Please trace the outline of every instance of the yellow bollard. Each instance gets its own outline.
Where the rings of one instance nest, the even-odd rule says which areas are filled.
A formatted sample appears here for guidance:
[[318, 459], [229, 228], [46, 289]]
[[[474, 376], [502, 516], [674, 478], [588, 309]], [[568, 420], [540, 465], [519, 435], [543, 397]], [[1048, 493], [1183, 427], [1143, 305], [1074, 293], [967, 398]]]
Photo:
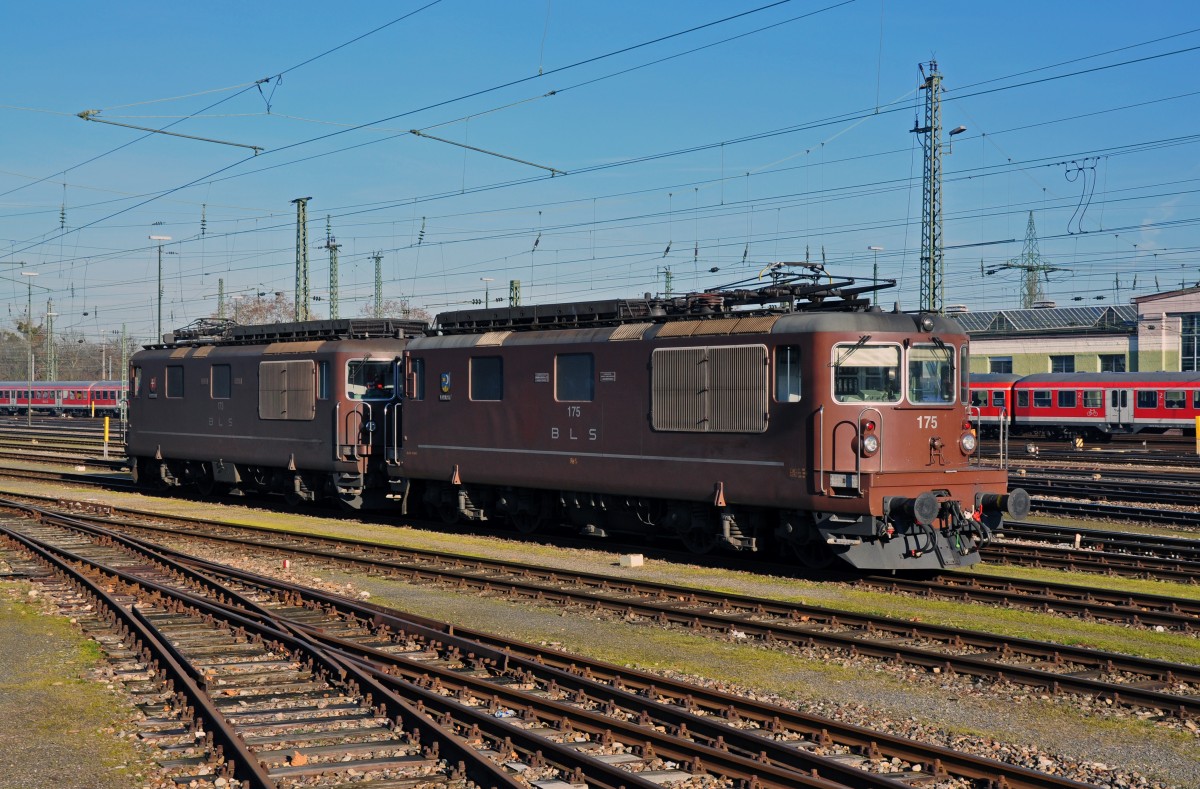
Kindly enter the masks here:
[[103, 456], [106, 460], [108, 457], [108, 449], [110, 425], [110, 421], [111, 417], [105, 415], [104, 420], [104, 437]]

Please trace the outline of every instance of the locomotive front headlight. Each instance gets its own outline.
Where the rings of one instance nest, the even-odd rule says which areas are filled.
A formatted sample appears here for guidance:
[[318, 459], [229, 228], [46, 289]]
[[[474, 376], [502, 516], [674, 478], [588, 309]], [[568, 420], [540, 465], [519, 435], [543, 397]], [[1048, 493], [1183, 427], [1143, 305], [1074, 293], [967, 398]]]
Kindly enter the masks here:
[[862, 436], [860, 444], [862, 449], [862, 453], [867, 456], [873, 455], [879, 451], [879, 437], [872, 433], [869, 433]]
[[977, 450], [977, 436], [972, 432], [965, 432], [960, 437], [959, 443], [961, 451], [966, 455], [971, 455]]

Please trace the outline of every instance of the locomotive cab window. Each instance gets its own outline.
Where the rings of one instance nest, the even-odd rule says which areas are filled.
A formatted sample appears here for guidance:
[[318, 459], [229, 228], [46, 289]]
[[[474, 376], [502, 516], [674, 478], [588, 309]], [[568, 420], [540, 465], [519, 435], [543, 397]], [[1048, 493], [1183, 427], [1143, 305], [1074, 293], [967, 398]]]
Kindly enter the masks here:
[[425, 362], [424, 358], [409, 357], [409, 384], [405, 395], [410, 399], [422, 402], [425, 398]]
[[394, 393], [394, 364], [390, 361], [373, 361], [365, 360], [352, 360], [347, 366], [346, 392], [349, 399], [368, 400], [390, 400]]
[[594, 356], [589, 353], [578, 353], [576, 354], [558, 354], [555, 358], [555, 400], [561, 402], [589, 402], [594, 400], [595, 377], [594, 372]]
[[792, 345], [782, 345], [775, 348], [775, 399], [779, 402], [800, 402], [801, 396], [800, 347]]
[[470, 358], [470, 400], [475, 401], [501, 401], [503, 397], [503, 359], [498, 356], [488, 356]]
[[970, 354], [968, 345], [965, 343], [960, 347], [959, 364], [959, 400], [965, 403], [968, 399], [970, 389], [969, 385], [970, 373]]
[[837, 402], [898, 402], [900, 398], [899, 374], [900, 370], [900, 346], [855, 343], [836, 345], [833, 350], [834, 398]]
[[915, 345], [908, 351], [908, 399], [914, 403], [945, 404], [954, 403], [954, 354], [951, 347], [944, 345]]

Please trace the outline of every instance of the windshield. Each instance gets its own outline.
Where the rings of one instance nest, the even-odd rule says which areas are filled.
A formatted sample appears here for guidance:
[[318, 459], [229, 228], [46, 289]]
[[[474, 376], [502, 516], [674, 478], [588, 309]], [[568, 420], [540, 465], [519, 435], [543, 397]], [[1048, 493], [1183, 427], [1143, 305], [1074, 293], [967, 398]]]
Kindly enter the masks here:
[[914, 403], [929, 403], [944, 404], [954, 402], [954, 354], [944, 345], [916, 345], [909, 349], [908, 360], [908, 399]]
[[900, 398], [899, 384], [900, 347], [892, 345], [868, 344], [861, 342], [857, 344], [836, 345], [833, 351], [834, 383], [834, 399], [839, 402], [897, 402]]
[[373, 361], [358, 360], [349, 362], [347, 369], [346, 391], [348, 399], [383, 400], [392, 399], [394, 392], [394, 365], [389, 361]]

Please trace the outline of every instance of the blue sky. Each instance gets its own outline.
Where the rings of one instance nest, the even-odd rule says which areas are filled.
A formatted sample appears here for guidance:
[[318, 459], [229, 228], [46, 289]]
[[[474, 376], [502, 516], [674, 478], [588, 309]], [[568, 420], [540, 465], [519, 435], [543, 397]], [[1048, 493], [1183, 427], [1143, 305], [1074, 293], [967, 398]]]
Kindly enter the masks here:
[[[980, 310], [1019, 306], [1020, 271], [984, 271], [1021, 256], [1029, 211], [1034, 213], [1041, 254], [1053, 270], [1043, 290], [1060, 305], [1127, 303], [1128, 297], [1200, 281], [1200, 6], [1192, 2], [779, 2], [568, 2], [564, 0], [317, 3], [7, 3], [2, 11], [8, 66], [0, 76], [0, 319], [14, 325], [29, 295], [20, 269], [35, 271], [35, 319], [52, 297], [57, 330], [98, 339], [125, 324], [132, 335], [148, 339], [155, 331], [157, 248], [148, 235], [170, 235], [164, 258], [164, 329], [214, 313], [221, 279], [227, 296], [294, 291], [295, 197], [308, 197], [311, 292], [328, 298], [327, 218], [340, 245], [340, 315], [359, 315], [374, 293], [374, 252], [383, 253], [384, 296], [436, 312], [507, 294], [509, 280], [520, 280], [524, 304], [663, 292], [668, 267], [675, 293], [755, 278], [772, 261], [822, 260], [835, 273], [866, 277], [877, 258], [880, 274], [900, 281], [882, 300], [914, 308], [918, 301], [922, 163], [914, 122], [922, 109], [918, 64], [936, 58], [943, 79], [943, 128], [967, 125], [944, 160], [945, 302]], [[83, 110], [100, 110], [97, 118], [263, 149], [140, 132], [77, 118]], [[412, 130], [519, 159], [521, 163], [411, 134]]]

